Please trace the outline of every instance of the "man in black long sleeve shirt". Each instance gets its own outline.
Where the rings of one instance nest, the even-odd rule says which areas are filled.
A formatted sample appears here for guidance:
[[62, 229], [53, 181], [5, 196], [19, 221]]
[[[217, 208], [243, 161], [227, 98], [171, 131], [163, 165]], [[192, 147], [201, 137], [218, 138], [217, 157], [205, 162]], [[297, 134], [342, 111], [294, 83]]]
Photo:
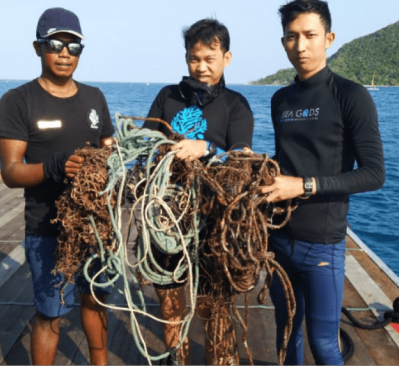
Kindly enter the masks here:
[[[282, 40], [287, 55], [297, 72], [295, 83], [276, 92], [272, 99], [272, 117], [275, 134], [276, 159], [280, 164], [282, 175], [276, 178], [271, 186], [262, 188], [262, 193], [269, 193], [268, 202], [298, 198], [298, 206], [288, 224], [280, 230], [272, 232], [269, 247], [288, 274], [293, 285], [297, 306], [291, 338], [287, 350], [286, 364], [301, 364], [303, 359], [303, 348], [301, 326], [305, 315], [309, 341], [316, 364], [344, 364], [339, 349], [338, 337], [345, 269], [345, 240], [350, 194], [382, 188], [385, 177], [383, 153], [376, 111], [372, 98], [364, 87], [332, 73], [327, 66], [325, 50], [330, 47], [336, 36], [331, 31], [331, 19], [327, 3], [319, 0], [295, 0], [281, 7], [280, 12], [284, 33]], [[271, 296], [276, 308], [277, 338], [277, 347], [281, 348], [287, 316], [284, 293], [275, 278], [271, 290]], [[354, 170], [355, 160], [358, 166]]]

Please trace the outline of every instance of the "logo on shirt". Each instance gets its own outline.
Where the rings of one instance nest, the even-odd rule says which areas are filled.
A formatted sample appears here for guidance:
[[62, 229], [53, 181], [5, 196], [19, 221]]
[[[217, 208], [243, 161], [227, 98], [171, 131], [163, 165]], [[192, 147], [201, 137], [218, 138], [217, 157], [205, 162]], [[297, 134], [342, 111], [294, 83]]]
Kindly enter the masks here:
[[306, 110], [299, 109], [295, 111], [290, 110], [286, 111], [283, 112], [280, 119], [280, 123], [281, 122], [304, 121], [317, 120], [320, 113], [320, 108], [313, 108], [309, 109], [304, 109]]
[[197, 106], [192, 106], [181, 111], [175, 116], [171, 122], [171, 126], [174, 132], [185, 135], [187, 139], [204, 139], [204, 134], [207, 129], [207, 123], [206, 119], [203, 119], [203, 111]]
[[91, 109], [89, 116], [90, 117], [88, 117], [91, 124], [90, 127], [93, 129], [98, 129], [99, 125], [99, 117], [96, 111], [97, 110]]

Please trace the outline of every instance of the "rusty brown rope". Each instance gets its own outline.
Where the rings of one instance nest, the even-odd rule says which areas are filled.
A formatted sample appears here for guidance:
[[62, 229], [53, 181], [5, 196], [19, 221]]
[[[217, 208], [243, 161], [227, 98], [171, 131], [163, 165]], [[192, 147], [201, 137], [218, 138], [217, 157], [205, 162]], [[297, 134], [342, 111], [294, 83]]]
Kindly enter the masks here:
[[[89, 216], [93, 216], [101, 240], [106, 248], [111, 248], [111, 241], [113, 233], [113, 229], [107, 206], [107, 195], [98, 195], [104, 188], [108, 180], [107, 159], [113, 150], [109, 147], [100, 148], [86, 147], [76, 150], [74, 154], [85, 158], [82, 168], [69, 184], [61, 196], [56, 202], [57, 216], [52, 222], [59, 224], [58, 246], [56, 252], [56, 260], [54, 273], [58, 272], [64, 275], [65, 283], [74, 283], [75, 274], [80, 270], [83, 263], [94, 253], [98, 253], [98, 245], [92, 225], [89, 220]], [[114, 199], [111, 204], [115, 203]]]
[[[259, 194], [259, 187], [272, 184], [275, 176], [280, 174], [278, 164], [267, 156], [239, 151], [229, 151], [227, 160], [223, 164], [194, 170], [188, 174], [195, 174], [212, 193], [203, 197], [202, 209], [212, 226], [202, 245], [202, 267], [210, 287], [207, 292], [207, 306], [212, 303], [210, 320], [218, 329], [213, 329], [213, 334], [220, 336], [213, 343], [214, 360], [223, 364], [231, 360], [231, 355], [236, 354], [235, 337], [233, 329], [233, 319], [236, 319], [243, 329], [242, 339], [250, 362], [253, 363], [252, 357], [247, 341], [249, 314], [248, 292], [255, 288], [262, 270], [266, 269], [266, 278], [257, 299], [263, 303], [273, 275], [274, 270], [279, 277], [285, 290], [289, 315], [289, 321], [285, 329], [285, 340], [279, 355], [279, 362], [283, 364], [287, 345], [292, 326], [292, 319], [295, 312], [295, 301], [290, 281], [283, 270], [274, 259], [274, 254], [268, 251], [268, 230], [282, 227], [290, 218], [293, 207], [289, 200], [282, 208], [266, 202], [267, 195]], [[243, 319], [237, 308], [235, 294], [245, 294], [245, 315]], [[280, 219], [278, 223], [274, 223], [278, 215]]]
[[173, 133], [173, 129], [171, 128], [170, 124], [163, 120], [159, 118], [149, 117], [128, 116], [124, 116], [120, 115], [119, 118], [124, 119], [129, 119], [133, 121], [136, 120], [144, 121], [155, 122], [159, 123], [166, 127], [171, 133]]

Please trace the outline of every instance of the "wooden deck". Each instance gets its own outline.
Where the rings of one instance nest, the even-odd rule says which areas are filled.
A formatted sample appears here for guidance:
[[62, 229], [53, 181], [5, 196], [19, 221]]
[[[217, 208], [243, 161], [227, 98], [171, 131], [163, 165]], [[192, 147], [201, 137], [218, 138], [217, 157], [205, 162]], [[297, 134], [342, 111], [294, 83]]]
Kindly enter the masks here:
[[[9, 190], [0, 180], [0, 364], [18, 365], [31, 364], [30, 337], [35, 309], [33, 305], [33, 293], [29, 269], [25, 260], [23, 244], [24, 232], [23, 210], [24, 206], [23, 191], [19, 189]], [[393, 300], [399, 296], [398, 282], [394, 283], [373, 261], [366, 251], [349, 238], [347, 245], [346, 280], [345, 285], [344, 306], [348, 308], [366, 308], [371, 307], [374, 311], [366, 310], [354, 313], [357, 319], [363, 322], [375, 322], [375, 316], [381, 316], [382, 312], [391, 309]], [[399, 364], [399, 335], [390, 324], [383, 329], [369, 331], [356, 328], [342, 315], [341, 327], [349, 334], [354, 344], [354, 353], [347, 365], [392, 365]], [[134, 343], [128, 313], [121, 311], [109, 310], [109, 322], [108, 361], [110, 365], [128, 364], [132, 365], [147, 364], [146, 360], [137, 349]], [[250, 318], [249, 344], [256, 364], [277, 364], [277, 357], [275, 347], [275, 329], [272, 309], [252, 308]], [[79, 308], [78, 304], [62, 321], [61, 338], [55, 362], [60, 365], [77, 364], [75, 365], [89, 364], [88, 349], [81, 327]], [[161, 325], [147, 318], [141, 318], [140, 323], [151, 355], [164, 352]], [[190, 330], [192, 364], [204, 364], [203, 351], [203, 331], [199, 319], [194, 317]], [[159, 314], [159, 310], [152, 286], [148, 286], [145, 290], [146, 300], [152, 313]], [[107, 301], [116, 304], [125, 304], [125, 299], [115, 291]], [[315, 364], [307, 346], [304, 361], [308, 364]], [[247, 363], [245, 352], [241, 348], [241, 363]], [[251, 304], [256, 305], [255, 290], [252, 294]], [[241, 331], [238, 327], [237, 335], [240, 339]]]

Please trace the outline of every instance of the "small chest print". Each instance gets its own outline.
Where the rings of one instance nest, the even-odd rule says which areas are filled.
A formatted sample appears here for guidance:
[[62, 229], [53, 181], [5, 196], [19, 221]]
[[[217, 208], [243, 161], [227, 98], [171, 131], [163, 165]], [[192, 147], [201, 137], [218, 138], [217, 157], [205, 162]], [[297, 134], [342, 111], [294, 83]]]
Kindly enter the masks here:
[[98, 129], [99, 127], [99, 117], [96, 111], [97, 110], [91, 109], [89, 116], [90, 126], [93, 129]]

